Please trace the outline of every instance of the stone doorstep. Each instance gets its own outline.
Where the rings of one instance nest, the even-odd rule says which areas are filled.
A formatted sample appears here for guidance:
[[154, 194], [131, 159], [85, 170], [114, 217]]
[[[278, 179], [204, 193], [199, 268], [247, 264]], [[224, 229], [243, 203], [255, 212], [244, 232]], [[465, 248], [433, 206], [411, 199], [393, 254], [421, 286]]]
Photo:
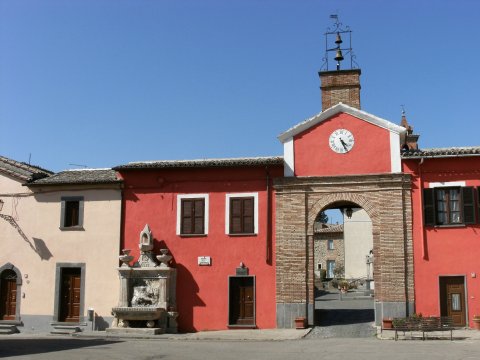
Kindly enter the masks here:
[[68, 335], [80, 332], [82, 331], [80, 327], [78, 326], [58, 325], [54, 325], [54, 330], [50, 331], [51, 334], [62, 335]]
[[17, 333], [19, 332], [16, 326], [14, 325], [9, 325], [3, 324], [1, 325], [0, 326], [0, 335], [7, 335]]
[[105, 330], [107, 334], [108, 333], [119, 335], [126, 334], [151, 335], [165, 334], [163, 333], [165, 333], [164, 329], [160, 328], [118, 328], [112, 327], [114, 328], [108, 328]]

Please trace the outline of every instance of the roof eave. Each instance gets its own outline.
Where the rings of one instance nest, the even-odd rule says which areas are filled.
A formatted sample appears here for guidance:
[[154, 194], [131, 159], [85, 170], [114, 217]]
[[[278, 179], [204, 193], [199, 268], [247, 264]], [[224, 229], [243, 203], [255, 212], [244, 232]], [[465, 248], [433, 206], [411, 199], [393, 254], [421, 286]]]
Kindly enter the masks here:
[[387, 120], [342, 103], [338, 103], [322, 112], [294, 126], [277, 137], [282, 144], [293, 137], [326, 120], [339, 113], [346, 113], [392, 132], [400, 135], [402, 139], [405, 135], [406, 129]]

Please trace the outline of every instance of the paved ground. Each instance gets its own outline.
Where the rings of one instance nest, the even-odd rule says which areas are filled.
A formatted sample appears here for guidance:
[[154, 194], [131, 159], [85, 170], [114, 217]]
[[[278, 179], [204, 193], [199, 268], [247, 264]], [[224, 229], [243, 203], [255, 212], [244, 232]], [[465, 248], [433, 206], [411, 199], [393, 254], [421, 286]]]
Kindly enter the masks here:
[[[329, 293], [318, 299], [323, 316], [320, 323], [324, 326], [303, 330], [284, 329], [264, 330], [236, 330], [201, 332], [193, 334], [167, 334], [140, 339], [130, 337], [118, 338], [108, 337], [104, 332], [85, 333], [80, 337], [18, 334], [0, 337], [0, 358], [20, 360], [26, 359], [41, 360], [125, 359], [146, 360], [160, 359], [165, 360], [176, 359], [195, 360], [208, 358], [208, 360], [251, 359], [265, 360], [270, 359], [280, 360], [287, 359], [317, 360], [321, 358], [367, 360], [388, 359], [392, 360], [411, 359], [434, 360], [452, 359], [475, 360], [480, 359], [480, 331], [470, 330], [454, 330], [454, 341], [449, 341], [446, 335], [423, 341], [417, 338], [397, 341], [376, 339], [373, 335], [376, 329], [372, 327], [373, 311], [370, 306], [371, 299], [339, 299], [339, 295]], [[394, 333], [389, 330], [379, 334], [381, 338], [392, 339]]]
[[318, 319], [317, 326], [312, 330], [308, 336], [310, 338], [344, 338], [373, 337], [377, 334], [374, 325], [374, 308], [373, 298], [366, 297], [361, 293], [350, 292], [346, 294], [342, 294], [337, 291], [332, 290], [328, 291], [320, 291], [316, 300], [316, 319]]
[[196, 359], [221, 360], [238, 359], [265, 359], [286, 360], [296, 359], [315, 360], [328, 358], [338, 360], [348, 359], [363, 360], [376, 360], [388, 358], [390, 360], [411, 359], [434, 360], [453, 359], [476, 360], [480, 356], [480, 340], [456, 340], [452, 342], [447, 340], [430, 340], [426, 341], [416, 340], [393, 341], [370, 338], [344, 338], [287, 340], [283, 341], [263, 341], [201, 340], [192, 341], [172, 340], [114, 340], [77, 338], [40, 338], [0, 337], [0, 357], [8, 359], [23, 360], [23, 359], [46, 360], [66, 359], [70, 360], [93, 359], [124, 359], [147, 360], [160, 359], [164, 360], [177, 359], [185, 360]]

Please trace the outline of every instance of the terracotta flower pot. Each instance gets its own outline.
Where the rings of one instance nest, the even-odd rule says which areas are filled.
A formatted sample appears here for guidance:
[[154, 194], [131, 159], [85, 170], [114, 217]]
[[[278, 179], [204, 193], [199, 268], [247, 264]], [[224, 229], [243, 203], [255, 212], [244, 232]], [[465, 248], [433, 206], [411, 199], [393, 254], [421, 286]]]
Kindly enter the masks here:
[[393, 319], [389, 318], [384, 318], [382, 321], [382, 328], [385, 329], [392, 329], [393, 327], [392, 322], [393, 324]]
[[472, 320], [473, 324], [473, 328], [477, 330], [480, 330], [480, 315], [474, 315]]
[[295, 318], [295, 325], [296, 329], [305, 329], [306, 325], [306, 318], [304, 317], [299, 317]]

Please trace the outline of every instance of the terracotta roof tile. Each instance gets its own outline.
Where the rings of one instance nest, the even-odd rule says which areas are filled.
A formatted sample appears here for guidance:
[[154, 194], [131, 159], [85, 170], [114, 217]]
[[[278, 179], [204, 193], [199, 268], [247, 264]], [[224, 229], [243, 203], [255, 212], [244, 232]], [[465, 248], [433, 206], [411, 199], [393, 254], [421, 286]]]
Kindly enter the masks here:
[[118, 179], [115, 171], [111, 169], [81, 169], [77, 170], [68, 170], [57, 173], [49, 177], [38, 180], [28, 184], [29, 186], [52, 185], [62, 185], [85, 184], [104, 184], [121, 183], [123, 180]]
[[114, 167], [113, 169], [118, 170], [143, 169], [174, 168], [195, 168], [218, 167], [243, 167], [254, 166], [277, 165], [283, 165], [283, 157], [279, 156], [275, 157], [261, 157], [239, 158], [200, 159], [192, 160], [167, 160], [153, 161], [133, 162]]
[[0, 155], [0, 172], [7, 174], [25, 181], [30, 181], [37, 178], [46, 177], [54, 173], [38, 166], [27, 164], [23, 162], [19, 162]]

